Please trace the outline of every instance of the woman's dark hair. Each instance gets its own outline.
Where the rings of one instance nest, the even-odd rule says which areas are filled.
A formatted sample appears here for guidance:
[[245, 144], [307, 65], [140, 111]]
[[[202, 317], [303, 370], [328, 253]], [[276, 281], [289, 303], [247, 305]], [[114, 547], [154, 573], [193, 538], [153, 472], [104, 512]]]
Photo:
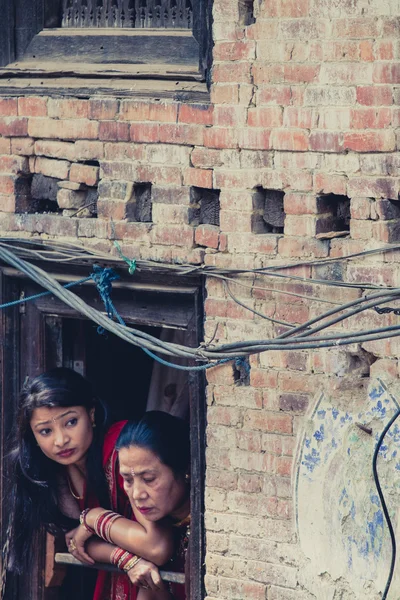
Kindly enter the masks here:
[[30, 425], [31, 418], [35, 409], [44, 408], [82, 406], [88, 411], [95, 408], [94, 418], [96, 426], [93, 430], [93, 441], [88, 451], [86, 460], [87, 478], [87, 490], [96, 496], [101, 506], [109, 507], [108, 488], [102, 465], [102, 451], [107, 412], [104, 404], [94, 396], [90, 383], [78, 373], [68, 368], [57, 368], [42, 374], [25, 384], [20, 396], [17, 418], [17, 425], [11, 457], [12, 474], [14, 478], [14, 520], [11, 544], [10, 569], [20, 573], [28, 564], [32, 543], [36, 532], [43, 526], [50, 532], [55, 534], [71, 529], [77, 525], [76, 521], [64, 515], [61, 511], [58, 491], [64, 467], [46, 456], [37, 444]]
[[124, 448], [129, 448], [132, 446], [137, 446], [152, 451], [160, 460], [164, 464], [171, 468], [176, 478], [184, 476], [188, 473], [190, 466], [190, 437], [188, 424], [182, 419], [160, 411], [149, 411], [139, 420], [135, 422], [128, 422], [122, 430], [117, 441], [116, 447], [118, 451]]

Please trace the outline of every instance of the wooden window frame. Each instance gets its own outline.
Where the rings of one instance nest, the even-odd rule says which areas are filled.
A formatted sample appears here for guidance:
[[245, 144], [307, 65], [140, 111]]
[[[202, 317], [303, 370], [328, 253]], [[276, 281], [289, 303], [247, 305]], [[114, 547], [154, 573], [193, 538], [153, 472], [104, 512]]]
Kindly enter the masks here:
[[[75, 63], [67, 64], [62, 58], [62, 49], [71, 46], [71, 40], [80, 40], [88, 52], [92, 43], [84, 43], [84, 36], [78, 30], [62, 29], [46, 29], [46, 0], [2, 0], [2, 12], [5, 16], [0, 25], [0, 68], [0, 77], [21, 76], [59, 77], [64, 76], [83, 78], [92, 75], [97, 77], [101, 75], [113, 78], [123, 77], [131, 79], [149, 76], [163, 79], [208, 80], [211, 61], [211, 17], [212, 0], [198, 0], [194, 1], [193, 26], [192, 31], [168, 29], [114, 29], [101, 39], [101, 56], [96, 58], [97, 63]], [[102, 61], [101, 57], [109, 54], [105, 45], [117, 47], [114, 37], [120, 34], [133, 63], [113, 64], [108, 68]], [[57, 45], [56, 55], [59, 60], [49, 63], [52, 53], [49, 49], [53, 43]], [[28, 47], [32, 49], [29, 61], [24, 68], [24, 54]], [[103, 30], [82, 29], [90, 35]], [[109, 57], [106, 63], [113, 63]], [[55, 72], [54, 64], [59, 65]], [[121, 53], [126, 56], [125, 48]], [[198, 60], [194, 58], [198, 51]], [[31, 62], [37, 60], [37, 66]], [[193, 66], [193, 60], [198, 63]]]
[[[46, 369], [45, 357], [48, 340], [45, 328], [45, 319], [57, 316], [64, 318], [84, 318], [53, 295], [0, 311], [0, 400], [0, 415], [2, 426], [0, 430], [0, 510], [1, 520], [0, 527], [2, 548], [5, 541], [10, 509], [9, 473], [7, 459], [10, 435], [15, 425], [16, 403], [27, 369], [32, 376]], [[205, 546], [204, 511], [205, 468], [205, 438], [206, 416], [205, 381], [203, 372], [189, 372], [191, 454], [191, 480], [196, 483], [191, 486], [191, 509], [192, 519], [189, 557], [190, 600], [201, 600], [204, 596], [204, 568]], [[183, 278], [136, 274], [134, 285], [121, 270], [121, 281], [117, 283], [123, 290], [124, 286], [135, 288], [133, 313], [125, 303], [119, 305], [123, 318], [134, 323], [151, 325], [147, 317], [141, 292], [154, 294], [154, 305], [151, 310], [154, 316], [154, 327], [169, 323], [162, 315], [162, 302], [173, 294], [184, 294], [184, 306], [191, 304], [192, 309], [186, 310], [188, 338], [190, 345], [197, 345], [202, 337], [203, 330], [202, 309], [204, 288], [201, 279]], [[10, 585], [7, 590], [6, 600], [17, 600], [21, 598], [32, 600], [58, 600], [57, 589], [46, 587], [46, 541], [44, 533], [40, 541], [35, 545], [31, 571], [20, 578], [9, 575]], [[21, 291], [29, 285], [29, 294], [43, 290], [18, 272], [0, 262], [0, 302], [5, 303], [21, 295]], [[36, 264], [55, 274], [60, 282], [70, 281], [72, 277], [81, 279], [87, 275], [88, 268], [61, 267], [56, 271], [54, 263], [46, 265], [41, 261]], [[95, 288], [90, 304], [101, 309]], [[87, 302], [88, 286], [80, 286], [83, 296]], [[164, 303], [171, 315], [171, 308]], [[138, 317], [134, 318], [136, 308]], [[81, 295], [76, 287], [75, 292]], [[29, 318], [24, 319], [21, 314]]]

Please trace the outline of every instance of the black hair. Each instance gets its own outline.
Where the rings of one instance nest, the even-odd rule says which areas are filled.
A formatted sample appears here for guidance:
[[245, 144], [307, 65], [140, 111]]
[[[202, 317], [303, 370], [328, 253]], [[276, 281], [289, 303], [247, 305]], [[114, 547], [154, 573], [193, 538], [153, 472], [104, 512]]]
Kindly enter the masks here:
[[47, 457], [37, 444], [30, 425], [31, 418], [36, 408], [44, 408], [79, 406], [84, 407], [88, 412], [94, 408], [94, 418], [93, 439], [86, 456], [87, 490], [96, 496], [101, 506], [108, 507], [110, 503], [107, 484], [102, 464], [102, 451], [107, 412], [105, 405], [95, 396], [89, 381], [73, 370], [62, 367], [44, 373], [25, 384], [20, 396], [17, 418], [17, 426], [11, 456], [11, 474], [14, 480], [13, 493], [14, 512], [10, 561], [9, 568], [20, 574], [28, 564], [35, 535], [43, 525], [51, 533], [55, 534], [71, 529], [77, 525], [76, 521], [61, 512], [58, 491], [65, 467]]
[[190, 437], [188, 424], [182, 419], [161, 411], [150, 411], [145, 413], [141, 419], [137, 421], [127, 423], [122, 430], [117, 441], [116, 447], [118, 451], [124, 448], [129, 448], [132, 446], [137, 446], [152, 451], [160, 460], [164, 464], [171, 468], [176, 478], [183, 477], [188, 473], [190, 466]]

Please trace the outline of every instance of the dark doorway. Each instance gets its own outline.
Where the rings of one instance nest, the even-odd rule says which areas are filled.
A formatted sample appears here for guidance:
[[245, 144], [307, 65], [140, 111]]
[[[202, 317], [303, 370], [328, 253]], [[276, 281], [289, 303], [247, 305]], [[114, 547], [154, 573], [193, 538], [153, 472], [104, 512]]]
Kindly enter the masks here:
[[[47, 296], [0, 312], [1, 331], [1, 415], [2, 419], [1, 452], [2, 543], [4, 544], [10, 508], [7, 495], [7, 442], [15, 424], [15, 409], [19, 392], [26, 376], [32, 377], [52, 367], [64, 365], [84, 374], [92, 381], [98, 394], [110, 405], [112, 421], [139, 417], [146, 409], [155, 362], [140, 349], [109, 333], [99, 333], [96, 325], [53, 296]], [[199, 343], [202, 328], [201, 290], [200, 283], [180, 278], [177, 283], [163, 281], [162, 275], [155, 284], [155, 276], [151, 273], [151, 283], [136, 278], [134, 286], [123, 279], [113, 293], [114, 304], [127, 324], [158, 337], [176, 332], [180, 334], [182, 343], [193, 346]], [[44, 533], [35, 547], [31, 572], [11, 582], [7, 589], [7, 600], [63, 600], [73, 596], [75, 600], [91, 600], [92, 575], [89, 570], [70, 567], [70, 574], [63, 578], [62, 567], [54, 564], [54, 552], [59, 550]], [[202, 567], [204, 563], [203, 536], [204, 433], [205, 411], [205, 397], [202, 378], [198, 373], [186, 375], [192, 443], [192, 472], [197, 478], [192, 490], [192, 526], [190, 559], [192, 598], [201, 598], [203, 584]], [[42, 292], [40, 287], [8, 269], [6, 274], [0, 270], [0, 294], [2, 303]], [[76, 288], [75, 292], [88, 304], [100, 310], [104, 310], [96, 289], [92, 284]], [[87, 265], [85, 270], [75, 270], [71, 277], [80, 278], [87, 273]], [[64, 273], [61, 280], [68, 281], [69, 275]]]

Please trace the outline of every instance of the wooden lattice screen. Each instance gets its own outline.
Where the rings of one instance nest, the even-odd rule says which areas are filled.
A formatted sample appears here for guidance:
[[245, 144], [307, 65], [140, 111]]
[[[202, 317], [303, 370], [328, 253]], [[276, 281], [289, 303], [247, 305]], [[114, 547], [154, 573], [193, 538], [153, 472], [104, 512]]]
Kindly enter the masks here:
[[177, 28], [192, 29], [192, 7], [191, 0], [63, 0], [62, 27], [71, 28], [113, 27], [134, 28]]

